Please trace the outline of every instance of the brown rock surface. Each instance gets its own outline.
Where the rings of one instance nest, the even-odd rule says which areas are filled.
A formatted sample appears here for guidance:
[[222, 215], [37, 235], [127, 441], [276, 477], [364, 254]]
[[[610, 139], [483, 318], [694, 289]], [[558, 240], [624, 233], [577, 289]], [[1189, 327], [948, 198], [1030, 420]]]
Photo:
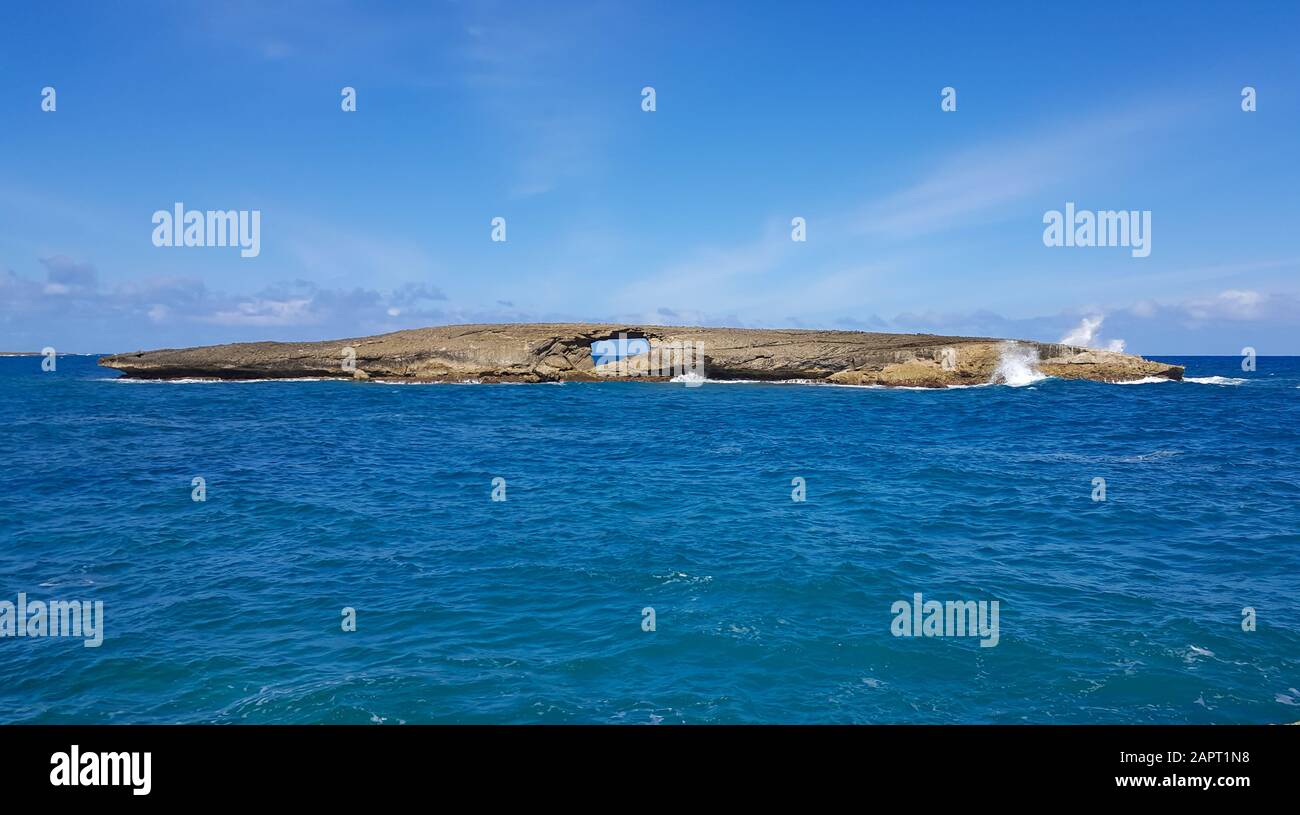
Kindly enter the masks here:
[[[1038, 356], [1037, 367], [1043, 374], [1073, 379], [1121, 381], [1153, 376], [1181, 379], [1183, 368], [1130, 355], [1049, 343], [931, 335], [783, 329], [699, 328], [586, 323], [580, 324], [494, 324], [446, 326], [407, 330], [377, 336], [304, 343], [259, 342], [119, 354], [102, 358], [98, 363], [134, 378], [207, 378], [230, 379], [316, 377], [428, 381], [535, 382], [564, 380], [663, 379], [692, 368], [691, 350], [703, 351], [703, 374], [711, 379], [822, 380], [836, 383], [934, 387], [995, 381], [1000, 363], [1009, 350], [1018, 355]], [[590, 343], [621, 336], [648, 339], [652, 354], [628, 358], [622, 365], [593, 365]], [[355, 371], [344, 366], [349, 347], [355, 352]]]

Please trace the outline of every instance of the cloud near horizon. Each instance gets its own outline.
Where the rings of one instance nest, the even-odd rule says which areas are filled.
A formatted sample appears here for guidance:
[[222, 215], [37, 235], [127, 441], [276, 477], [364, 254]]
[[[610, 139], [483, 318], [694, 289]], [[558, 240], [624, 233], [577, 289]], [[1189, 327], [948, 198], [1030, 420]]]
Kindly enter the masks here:
[[73, 351], [100, 352], [148, 342], [191, 344], [195, 342], [273, 339], [303, 339], [303, 333], [343, 331], [343, 335], [387, 331], [442, 321], [447, 314], [432, 304], [447, 300], [442, 290], [426, 284], [408, 283], [389, 290], [324, 288], [310, 281], [296, 280], [272, 284], [249, 296], [212, 290], [200, 279], [182, 276], [161, 276], [102, 286], [95, 265], [59, 255], [39, 260], [46, 273], [43, 281], [21, 276], [11, 269], [0, 274], [0, 321], [7, 345], [16, 342], [39, 347], [52, 345]]
[[[51, 345], [74, 352], [103, 353], [137, 348], [268, 340], [289, 341], [353, 337], [432, 325], [493, 322], [623, 322], [648, 324], [812, 328], [1019, 338], [1120, 350], [1121, 343], [1132, 353], [1233, 354], [1248, 344], [1266, 354], [1292, 334], [1300, 319], [1300, 297], [1238, 288], [1176, 302], [1139, 301], [1125, 306], [1068, 310], [1056, 314], [1014, 318], [985, 309], [956, 312], [902, 312], [889, 319], [876, 315], [808, 320], [755, 321], [743, 318], [744, 310], [721, 312], [659, 305], [641, 312], [539, 313], [516, 307], [511, 301], [494, 301], [486, 307], [453, 304], [439, 287], [411, 281], [391, 289], [326, 288], [302, 279], [275, 283], [247, 296], [217, 291], [196, 278], [180, 276], [156, 277], [103, 286], [95, 264], [60, 255], [41, 259], [45, 279], [26, 278], [9, 269], [0, 274], [0, 328], [5, 338], [0, 351], [22, 351]], [[1171, 327], [1186, 340], [1183, 348], [1153, 347], [1151, 336], [1156, 325], [1164, 337]], [[1124, 340], [1102, 337], [1103, 323], [1110, 334], [1123, 333]], [[1228, 345], [1209, 337], [1232, 336]]]

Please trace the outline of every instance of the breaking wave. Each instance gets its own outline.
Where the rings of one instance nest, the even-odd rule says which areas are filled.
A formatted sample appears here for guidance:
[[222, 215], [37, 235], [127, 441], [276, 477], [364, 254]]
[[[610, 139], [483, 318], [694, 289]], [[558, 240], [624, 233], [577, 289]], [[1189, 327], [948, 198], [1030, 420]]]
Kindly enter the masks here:
[[1113, 382], [1108, 384], [1125, 385], [1155, 384], [1176, 381], [1166, 377], [1152, 376], [1147, 376], [1139, 379]]
[[1021, 387], [1035, 383], [1047, 378], [1038, 368], [1039, 358], [1036, 348], [1015, 343], [1004, 343], [1001, 347], [1000, 357], [990, 382], [996, 384], [1003, 384], [1014, 387]]
[[1235, 386], [1245, 384], [1248, 380], [1244, 378], [1239, 378], [1219, 376], [1209, 376], [1207, 377], [1186, 377], [1181, 381], [1202, 384], [1222, 385]]
[[354, 380], [341, 377], [295, 377], [273, 378], [229, 379], [211, 377], [198, 378], [156, 379], [122, 377], [104, 378], [102, 381], [127, 384], [242, 384], [278, 382], [279, 383], [294, 383], [327, 381], [350, 382]]
[[1230, 386], [1236, 386], [1248, 383], [1248, 379], [1219, 376], [1197, 377], [1184, 377], [1181, 381], [1158, 376], [1149, 376], [1134, 380], [1114, 382], [1109, 384], [1128, 385], [1153, 384], [1180, 381], [1195, 384], [1204, 384]]

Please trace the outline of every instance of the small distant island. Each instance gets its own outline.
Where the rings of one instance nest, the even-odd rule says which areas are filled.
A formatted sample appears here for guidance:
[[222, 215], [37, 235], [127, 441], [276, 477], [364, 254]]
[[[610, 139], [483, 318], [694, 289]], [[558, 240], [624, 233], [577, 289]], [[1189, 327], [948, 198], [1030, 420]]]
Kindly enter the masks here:
[[[260, 342], [135, 352], [102, 357], [99, 364], [138, 379], [214, 378], [232, 380], [323, 377], [430, 382], [517, 382], [606, 381], [612, 379], [668, 380], [683, 373], [683, 348], [687, 355], [686, 373], [718, 380], [806, 380], [839, 384], [923, 387], [981, 384], [1007, 377], [1008, 361], [1046, 376], [1113, 382], [1156, 377], [1181, 380], [1184, 368], [1123, 353], [1053, 343], [989, 338], [845, 331], [679, 327], [608, 324], [568, 323], [456, 325], [406, 330], [374, 336], [304, 343]], [[634, 341], [651, 351], [614, 358], [593, 352], [593, 344]]]

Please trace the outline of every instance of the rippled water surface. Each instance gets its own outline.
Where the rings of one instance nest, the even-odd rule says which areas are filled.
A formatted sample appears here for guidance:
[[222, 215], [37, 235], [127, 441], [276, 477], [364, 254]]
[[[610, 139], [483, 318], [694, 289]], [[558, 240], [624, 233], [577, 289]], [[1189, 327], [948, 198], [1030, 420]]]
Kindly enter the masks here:
[[[1046, 380], [1029, 385], [926, 391], [746, 384], [389, 385], [351, 382], [139, 383], [116, 381], [88, 357], [62, 357], [54, 373], [41, 373], [39, 358], [0, 358], [0, 600], [103, 600], [107, 625], [101, 648], [73, 639], [0, 638], [0, 720], [53, 722], [1280, 722], [1300, 719], [1300, 359], [1261, 357], [1257, 372], [1242, 372], [1237, 358], [1178, 358], [1197, 381], [1126, 386]], [[999, 600], [999, 644], [983, 649], [975, 638], [893, 637], [891, 605], [918, 592], [937, 600]], [[341, 631], [342, 608], [357, 609], [357, 632]], [[206, 478], [207, 502], [191, 501], [193, 477]], [[1256, 608], [1257, 631], [1242, 631], [1242, 608]], [[791, 500], [793, 478], [806, 479], [807, 501]], [[642, 608], [654, 607], [657, 631], [642, 631]], [[1107, 501], [1093, 502], [1093, 478], [1106, 479]], [[496, 477], [505, 479], [507, 501], [490, 500]]]

